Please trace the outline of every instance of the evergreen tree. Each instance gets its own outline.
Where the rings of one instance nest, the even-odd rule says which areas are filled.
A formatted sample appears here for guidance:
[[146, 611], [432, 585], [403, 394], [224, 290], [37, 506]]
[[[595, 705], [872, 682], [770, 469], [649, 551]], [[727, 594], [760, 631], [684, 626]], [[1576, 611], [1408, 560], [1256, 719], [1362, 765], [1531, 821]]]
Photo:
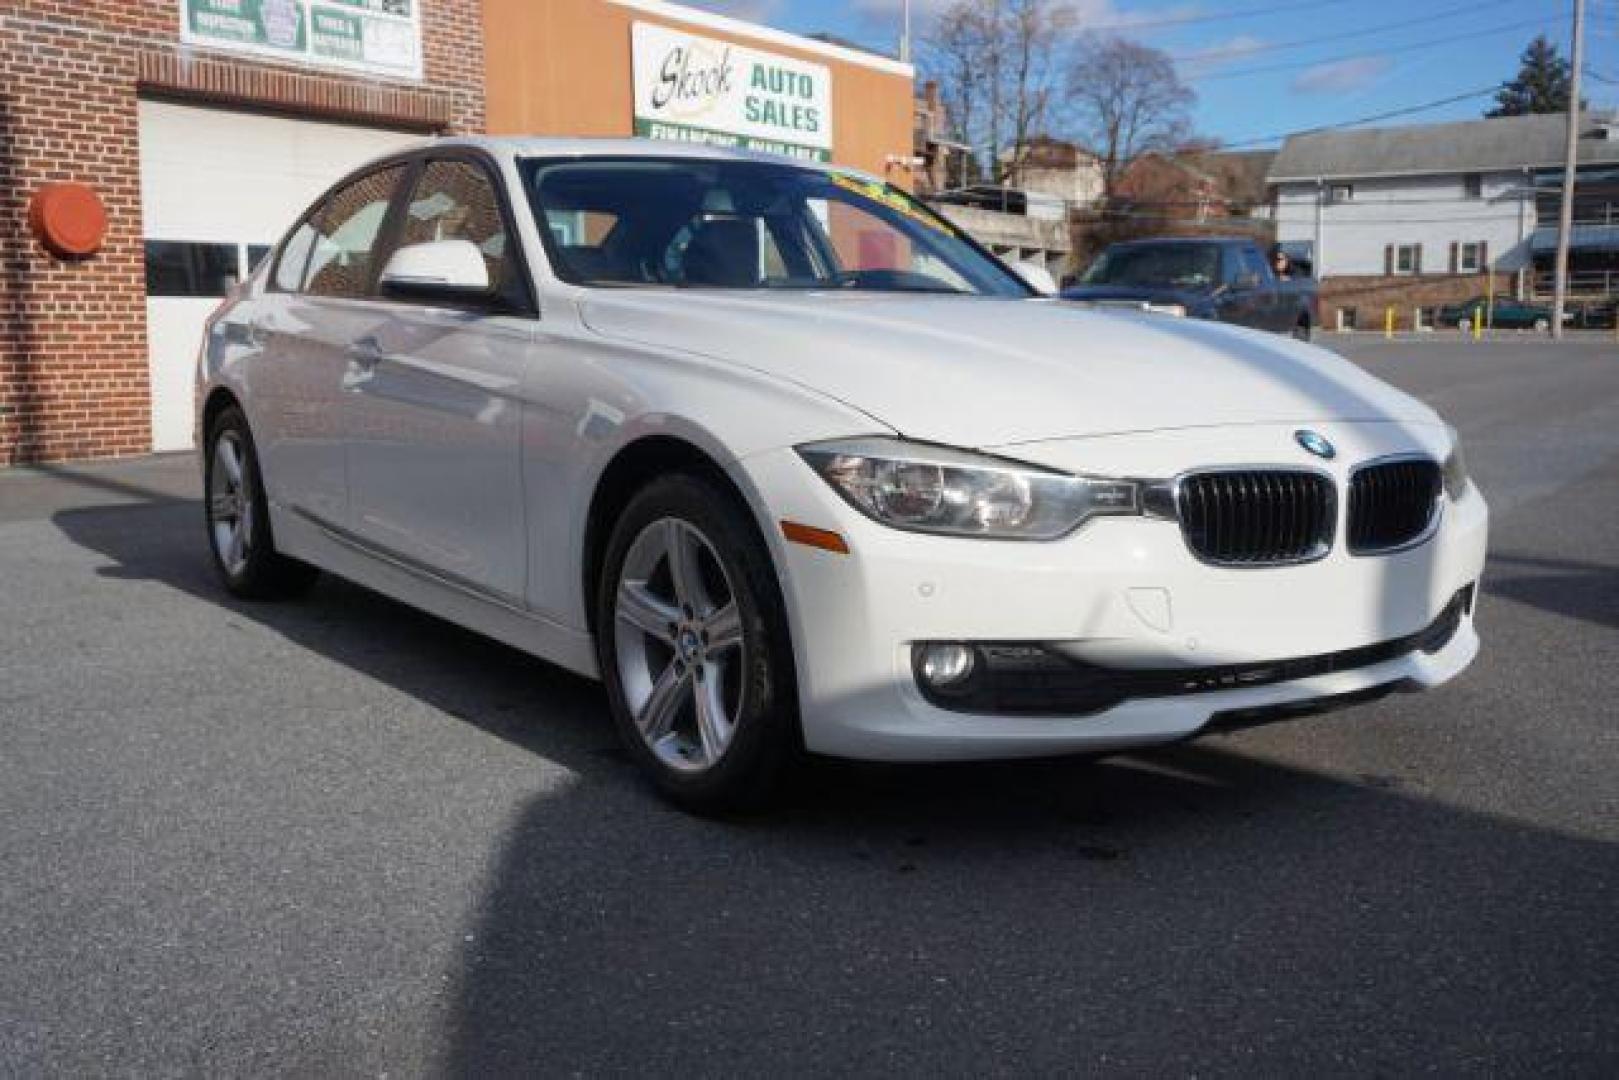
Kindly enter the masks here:
[[1489, 117], [1566, 112], [1569, 105], [1571, 86], [1570, 64], [1558, 54], [1557, 47], [1543, 35], [1538, 35], [1521, 55], [1520, 69], [1515, 78], [1502, 84], [1496, 95], [1496, 105], [1485, 114]]

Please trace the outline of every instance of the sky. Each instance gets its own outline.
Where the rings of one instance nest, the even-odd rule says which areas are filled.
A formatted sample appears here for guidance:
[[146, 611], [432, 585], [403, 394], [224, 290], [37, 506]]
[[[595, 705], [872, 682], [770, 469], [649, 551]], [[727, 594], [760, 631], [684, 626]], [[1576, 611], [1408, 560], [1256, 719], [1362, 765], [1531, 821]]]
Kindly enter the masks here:
[[[1176, 58], [1183, 78], [1198, 94], [1193, 116], [1196, 132], [1231, 145], [1255, 143], [1268, 136], [1385, 113], [1493, 87], [1515, 74], [1519, 54], [1536, 32], [1545, 32], [1567, 57], [1573, 0], [1296, 0], [1069, 0], [1081, 27], [1107, 28], [1166, 51]], [[798, 33], [828, 32], [887, 52], [897, 52], [903, 0], [684, 0], [693, 5]], [[1619, 0], [1587, 0], [1587, 68], [1619, 81]], [[1487, 94], [1378, 124], [1402, 124], [1480, 117], [1491, 101]], [[1619, 83], [1587, 78], [1584, 94], [1596, 107], [1619, 107]], [[932, 18], [951, 0], [912, 0], [913, 35], [923, 37]]]

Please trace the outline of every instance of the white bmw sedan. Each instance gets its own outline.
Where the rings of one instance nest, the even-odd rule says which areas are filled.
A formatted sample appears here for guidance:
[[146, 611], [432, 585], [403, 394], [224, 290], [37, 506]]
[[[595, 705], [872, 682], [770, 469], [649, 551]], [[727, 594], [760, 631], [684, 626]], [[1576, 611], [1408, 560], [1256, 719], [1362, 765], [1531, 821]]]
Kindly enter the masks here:
[[802, 752], [886, 760], [984, 759], [1137, 748], [1453, 678], [1479, 649], [1472, 616], [1486, 547], [1487, 507], [1465, 472], [1455, 435], [1430, 409], [1320, 348], [1230, 327], [1052, 301], [909, 195], [863, 173], [666, 143], [470, 139], [437, 142], [366, 166], [323, 196], [211, 320], [200, 360], [199, 406], [211, 550], [227, 588], [244, 597], [288, 595], [325, 569], [605, 683], [613, 717], [632, 754], [666, 793], [689, 807], [738, 806], [767, 796]]

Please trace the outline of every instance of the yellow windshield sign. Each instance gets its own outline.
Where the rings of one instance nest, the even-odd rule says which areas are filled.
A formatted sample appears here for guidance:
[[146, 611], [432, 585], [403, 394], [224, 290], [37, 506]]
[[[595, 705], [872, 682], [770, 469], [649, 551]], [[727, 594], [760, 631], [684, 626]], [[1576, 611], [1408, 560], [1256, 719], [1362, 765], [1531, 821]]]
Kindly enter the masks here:
[[854, 174], [831, 172], [829, 176], [834, 184], [897, 212], [920, 224], [939, 232], [948, 232], [938, 220], [922, 211], [912, 200], [900, 192], [883, 183]]

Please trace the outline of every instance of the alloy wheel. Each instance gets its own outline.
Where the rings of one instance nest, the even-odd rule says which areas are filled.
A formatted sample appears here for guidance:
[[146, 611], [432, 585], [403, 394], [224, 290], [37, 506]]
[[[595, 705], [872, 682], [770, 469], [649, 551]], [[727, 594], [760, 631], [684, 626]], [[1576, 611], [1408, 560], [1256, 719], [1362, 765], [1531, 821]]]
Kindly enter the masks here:
[[683, 772], [700, 772], [717, 764], [731, 744], [743, 706], [747, 645], [735, 590], [712, 542], [690, 522], [667, 516], [647, 525], [626, 551], [615, 593], [615, 661], [622, 691], [641, 738], [663, 764]]
[[226, 429], [216, 437], [209, 480], [208, 511], [211, 535], [216, 553], [228, 574], [234, 577], [240, 575], [246, 568], [251, 549], [254, 507], [243, 441], [238, 431]]

